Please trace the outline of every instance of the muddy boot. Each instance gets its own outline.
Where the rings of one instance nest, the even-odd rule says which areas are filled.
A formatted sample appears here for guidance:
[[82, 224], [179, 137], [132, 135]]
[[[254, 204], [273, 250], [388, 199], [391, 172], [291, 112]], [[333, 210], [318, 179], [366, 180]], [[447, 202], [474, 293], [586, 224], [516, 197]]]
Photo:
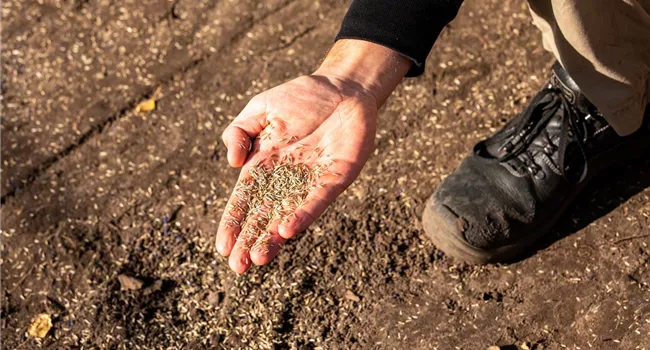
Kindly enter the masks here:
[[650, 108], [646, 109], [645, 121], [640, 130], [629, 136], [619, 137], [581, 92], [561, 66], [555, 63], [551, 80], [533, 99], [527, 109], [494, 135], [476, 145], [457, 170], [445, 179], [427, 202], [423, 215], [424, 230], [437, 246], [448, 255], [467, 262], [486, 263], [508, 260], [528, 251], [532, 244], [548, 232], [590, 179], [608, 167], [624, 164], [650, 147]]

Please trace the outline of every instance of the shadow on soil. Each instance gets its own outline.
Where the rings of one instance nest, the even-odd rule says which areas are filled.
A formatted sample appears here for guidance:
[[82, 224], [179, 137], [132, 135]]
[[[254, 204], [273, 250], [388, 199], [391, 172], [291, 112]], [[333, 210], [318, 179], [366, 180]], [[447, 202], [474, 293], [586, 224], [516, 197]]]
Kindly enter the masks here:
[[650, 154], [646, 153], [643, 157], [623, 167], [608, 170], [594, 179], [583, 191], [558, 222], [550, 235], [538, 242], [530, 253], [514, 261], [519, 261], [527, 258], [548, 247], [555, 242], [568, 236], [588, 226], [588, 225], [611, 212], [634, 196], [650, 186]]

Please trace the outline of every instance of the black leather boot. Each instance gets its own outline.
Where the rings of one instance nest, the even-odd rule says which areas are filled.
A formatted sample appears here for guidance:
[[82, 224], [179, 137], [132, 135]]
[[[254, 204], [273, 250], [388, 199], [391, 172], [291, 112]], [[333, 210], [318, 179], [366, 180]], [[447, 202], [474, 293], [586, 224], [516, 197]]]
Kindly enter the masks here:
[[533, 243], [549, 231], [591, 178], [609, 167], [622, 164], [638, 156], [650, 147], [650, 108], [646, 109], [644, 124], [635, 134], [623, 137], [618, 136], [596, 109], [586, 98], [561, 66], [557, 62], [553, 67], [553, 75], [549, 83], [532, 100], [526, 110], [489, 138], [477, 144], [472, 153], [467, 156], [457, 170], [445, 179], [427, 202], [422, 219], [425, 232], [444, 253], [464, 261], [476, 263], [487, 263], [508, 260], [528, 251]]

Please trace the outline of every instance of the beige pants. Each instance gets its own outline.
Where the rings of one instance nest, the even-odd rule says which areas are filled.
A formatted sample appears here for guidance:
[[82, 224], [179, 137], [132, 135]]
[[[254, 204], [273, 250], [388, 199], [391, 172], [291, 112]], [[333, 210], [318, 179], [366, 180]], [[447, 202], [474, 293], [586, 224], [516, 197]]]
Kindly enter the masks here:
[[619, 135], [627, 135], [637, 130], [641, 125], [645, 108], [650, 101], [650, 0], [528, 0], [535, 25], [542, 31], [544, 47], [553, 54], [576, 82], [583, 92], [599, 110]]

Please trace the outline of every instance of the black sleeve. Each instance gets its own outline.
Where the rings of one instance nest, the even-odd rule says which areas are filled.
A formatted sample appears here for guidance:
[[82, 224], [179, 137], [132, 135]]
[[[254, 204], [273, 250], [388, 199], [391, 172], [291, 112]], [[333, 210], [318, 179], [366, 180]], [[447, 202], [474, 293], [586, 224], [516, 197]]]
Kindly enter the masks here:
[[412, 60], [414, 64], [406, 76], [416, 76], [421, 74], [424, 70], [425, 61], [436, 39], [444, 27], [454, 19], [463, 0], [353, 0], [351, 5], [344, 19], [336, 39], [360, 39], [376, 43], [392, 49]]

